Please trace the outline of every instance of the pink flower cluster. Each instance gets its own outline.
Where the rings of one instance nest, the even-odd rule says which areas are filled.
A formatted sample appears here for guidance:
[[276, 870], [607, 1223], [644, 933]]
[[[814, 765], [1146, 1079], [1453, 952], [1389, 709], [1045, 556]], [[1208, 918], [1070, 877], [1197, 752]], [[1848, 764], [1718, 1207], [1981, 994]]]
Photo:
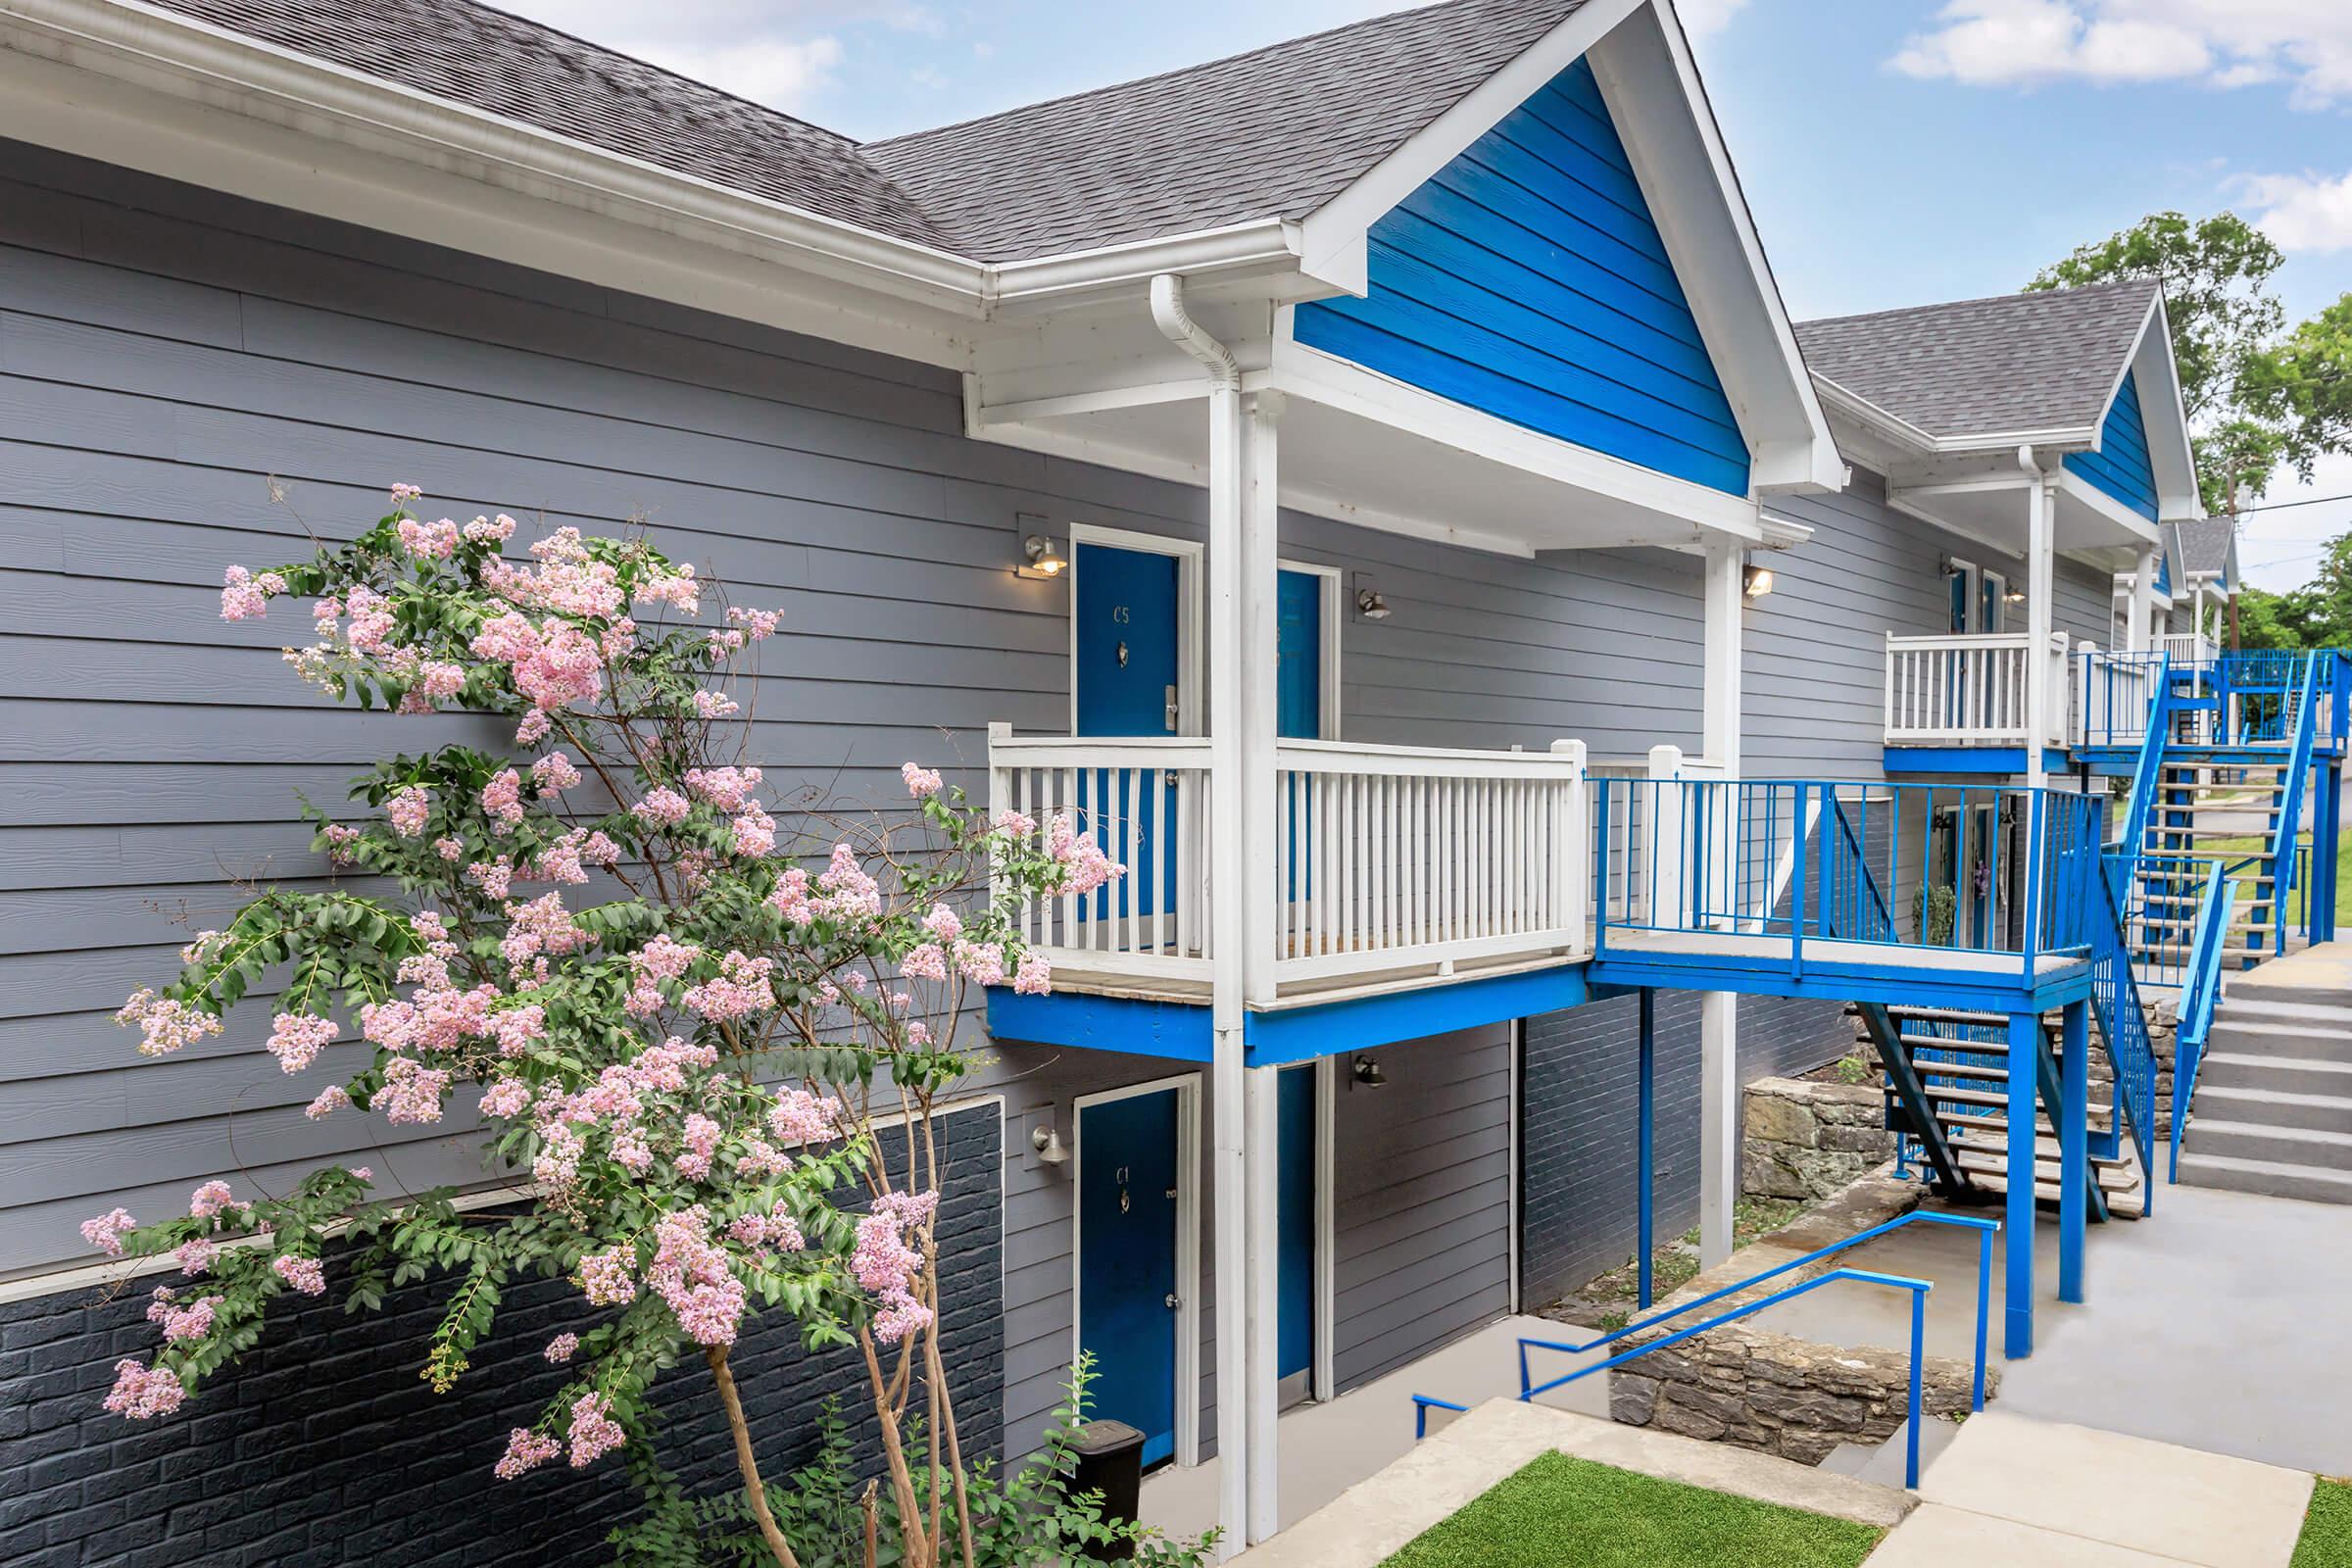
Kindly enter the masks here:
[[460, 534], [458, 523], [445, 517], [428, 524], [410, 517], [403, 517], [396, 526], [396, 531], [402, 545], [411, 555], [419, 559], [448, 559], [454, 555]]
[[431, 793], [423, 787], [411, 785], [392, 794], [386, 805], [386, 814], [396, 832], [405, 837], [418, 837], [424, 831], [430, 810]]
[[185, 1399], [185, 1388], [178, 1376], [160, 1367], [151, 1368], [135, 1358], [123, 1358], [117, 1363], [117, 1381], [104, 1401], [105, 1410], [133, 1419], [142, 1419], [173, 1413]]
[[179, 1002], [162, 997], [149, 988], [140, 988], [114, 1016], [119, 1024], [138, 1026], [143, 1034], [138, 1050], [143, 1055], [168, 1055], [205, 1037], [222, 1033], [221, 1020]]
[[215, 1178], [202, 1184], [191, 1195], [189, 1208], [190, 1218], [211, 1218], [229, 1213], [233, 1219], [232, 1210], [240, 1211], [246, 1206], [234, 1200], [232, 1190], [227, 1182]]
[[412, 1058], [395, 1056], [384, 1064], [384, 1086], [373, 1102], [394, 1124], [425, 1124], [439, 1121], [452, 1075], [448, 1070], [426, 1068]]
[[938, 793], [943, 785], [942, 775], [935, 770], [924, 769], [910, 760], [902, 764], [902, 776], [910, 795], [917, 799], [927, 798]]
[[521, 799], [520, 776], [516, 769], [510, 767], [495, 774], [481, 792], [480, 803], [484, 811], [496, 819], [494, 831], [504, 833], [522, 821], [525, 813]]
[[543, 1350], [544, 1358], [551, 1363], [560, 1364], [568, 1362], [577, 1351], [580, 1342], [576, 1333], [564, 1332], [552, 1339]]
[[707, 769], [698, 768], [690, 770], [684, 775], [684, 783], [692, 793], [710, 802], [720, 811], [733, 812], [744, 808], [762, 780], [762, 770], [757, 767], [724, 766]]
[[516, 1428], [512, 1431], [506, 1451], [495, 1467], [494, 1474], [500, 1479], [514, 1479], [560, 1455], [564, 1450], [563, 1442], [529, 1429]]
[[580, 1264], [580, 1278], [585, 1298], [593, 1305], [623, 1305], [635, 1299], [637, 1292], [635, 1277], [636, 1262], [633, 1248], [623, 1243], [584, 1256]]
[[188, 1343], [205, 1338], [213, 1328], [218, 1309], [226, 1298], [219, 1295], [206, 1296], [184, 1303], [175, 1300], [174, 1294], [169, 1287], [157, 1287], [146, 1314], [147, 1320], [160, 1326], [167, 1343]]
[[836, 1137], [840, 1130], [837, 1108], [831, 1102], [803, 1088], [787, 1087], [778, 1091], [765, 1118], [767, 1128], [779, 1141], [796, 1145], [822, 1143]]
[[736, 855], [748, 858], [764, 858], [773, 852], [777, 839], [776, 822], [758, 804], [751, 804], [732, 822], [732, 848]]
[[665, 1216], [655, 1229], [656, 1254], [645, 1278], [668, 1306], [688, 1336], [705, 1347], [733, 1345], [747, 1301], [745, 1287], [735, 1275], [725, 1250], [710, 1239], [709, 1215], [699, 1203]]
[[78, 1230], [86, 1243], [111, 1256], [121, 1257], [123, 1251], [122, 1237], [136, 1226], [136, 1222], [126, 1210], [119, 1206], [106, 1214], [81, 1222]]
[[518, 606], [556, 611], [567, 615], [607, 620], [623, 608], [616, 570], [611, 564], [593, 561], [578, 529], [567, 525], [533, 543], [528, 552], [539, 564], [535, 567], [514, 567], [496, 560], [485, 564], [482, 580], [491, 591]]
[[240, 565], [229, 565], [225, 571], [221, 601], [220, 617], [231, 622], [266, 615], [268, 599], [288, 591], [284, 578], [274, 571], [266, 571], [257, 575]]
[[526, 904], [509, 903], [504, 906], [510, 925], [500, 944], [503, 956], [518, 973], [542, 955], [563, 956], [594, 943], [594, 934], [577, 924], [564, 904], [560, 893], [551, 892]]
[[633, 813], [648, 822], [660, 825], [671, 825], [684, 819], [691, 809], [691, 804], [684, 795], [663, 785], [651, 791], [632, 808]]
[[783, 1200], [778, 1200], [765, 1215], [753, 1210], [740, 1215], [728, 1225], [728, 1235], [740, 1244], [760, 1252], [771, 1251], [793, 1252], [803, 1250], [806, 1245], [805, 1237], [797, 1221], [789, 1212]]
[[876, 919], [883, 910], [879, 883], [858, 865], [854, 851], [845, 843], [834, 846], [827, 868], [812, 883], [802, 867], [791, 867], [781, 877], [767, 902], [792, 923], [803, 926], [822, 919], [853, 926]]
[[611, 1416], [612, 1401], [607, 1396], [591, 1393], [581, 1396], [571, 1408], [569, 1463], [574, 1468], [584, 1468], [606, 1452], [622, 1446], [625, 1441], [625, 1432]]
[[341, 1086], [330, 1086], [320, 1092], [305, 1109], [305, 1116], [313, 1120], [321, 1120], [351, 1103], [348, 1094]]
[[851, 1271], [860, 1286], [875, 1298], [878, 1307], [873, 1326], [876, 1341], [892, 1345], [932, 1322], [933, 1313], [915, 1295], [922, 1263], [920, 1251], [910, 1243], [931, 1220], [937, 1199], [935, 1194], [890, 1193], [876, 1199], [871, 1211], [858, 1222]]
[[1048, 824], [1046, 853], [1061, 864], [1063, 875], [1060, 891], [1079, 895], [1090, 894], [1125, 872], [1125, 868], [1113, 862], [1093, 836], [1079, 832], [1072, 816], [1065, 812], [1054, 813]]
[[541, 710], [554, 710], [588, 702], [603, 690], [603, 655], [598, 645], [569, 623], [551, 615], [536, 625], [519, 612], [510, 612], [486, 623], [470, 644], [474, 656], [509, 665], [514, 686]]
[[646, 1017], [660, 1011], [663, 1004], [660, 982], [678, 980], [702, 956], [702, 948], [677, 942], [665, 934], [658, 934], [628, 959], [635, 976], [631, 991], [624, 1001], [624, 1009], [634, 1016]]
[[305, 1069], [314, 1061], [323, 1047], [333, 1041], [338, 1033], [337, 1026], [329, 1019], [295, 1012], [280, 1012], [274, 1016], [272, 1032], [266, 1043], [270, 1052], [278, 1058], [282, 1072], [293, 1073]]
[[558, 751], [542, 757], [533, 763], [531, 771], [534, 783], [542, 794], [559, 793], [577, 785], [581, 777], [579, 770], [564, 753]]
[[649, 570], [635, 587], [635, 598], [639, 603], [650, 602], [666, 604], [689, 615], [699, 614], [699, 596], [701, 587], [692, 564], [682, 564], [672, 572], [663, 572], [657, 569]]
[[292, 1290], [302, 1295], [314, 1297], [323, 1296], [326, 1288], [322, 1261], [317, 1258], [280, 1255], [272, 1261], [273, 1272]]
[[753, 957], [732, 950], [722, 957], [720, 975], [689, 989], [681, 1000], [688, 1008], [711, 1022], [728, 1022], [767, 1008], [774, 1004], [770, 982], [773, 960], [765, 956]]
[[517, 526], [515, 518], [502, 513], [494, 518], [479, 515], [465, 525], [464, 534], [468, 541], [479, 543], [503, 543], [512, 537]]

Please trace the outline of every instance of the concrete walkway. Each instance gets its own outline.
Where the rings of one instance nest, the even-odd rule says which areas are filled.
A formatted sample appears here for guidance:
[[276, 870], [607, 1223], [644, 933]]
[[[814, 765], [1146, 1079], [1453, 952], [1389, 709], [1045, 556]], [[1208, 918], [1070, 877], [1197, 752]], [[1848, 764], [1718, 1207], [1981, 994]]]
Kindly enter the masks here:
[[[2091, 1227], [2087, 1239], [2083, 1304], [2056, 1301], [2055, 1225], [2036, 1226], [2037, 1346], [2032, 1358], [2001, 1365], [1997, 1411], [2093, 1427], [2326, 1475], [2352, 1474], [2352, 1213], [2340, 1206], [2168, 1185], [2159, 1189], [2154, 1218]], [[1976, 1294], [1976, 1240], [1945, 1228], [1913, 1226], [1853, 1250], [1846, 1264], [1931, 1280], [1929, 1346], [1932, 1354], [1969, 1354]], [[1829, 1343], [1904, 1348], [1906, 1304], [1886, 1292], [1833, 1289], [1814, 1293], [1758, 1317], [1757, 1326]], [[2002, 1272], [1997, 1243], [1992, 1286], [1993, 1354], [1998, 1354]]]
[[[1590, 1334], [1545, 1319], [1522, 1316], [1502, 1319], [1399, 1370], [1325, 1403], [1302, 1404], [1284, 1414], [1277, 1425], [1279, 1517], [1286, 1530], [1414, 1449], [1412, 1394], [1421, 1393], [1470, 1406], [1497, 1397], [1516, 1400], [1518, 1339], [1578, 1340]], [[1220, 1465], [1214, 1457], [1192, 1469], [1165, 1468], [1145, 1481], [1138, 1510], [1143, 1521], [1177, 1537], [1195, 1537], [1217, 1523]], [[1542, 1396], [1544, 1406], [1606, 1417], [1605, 1373]], [[1537, 1352], [1536, 1377], [1545, 1381], [1598, 1358]], [[1433, 1411], [1433, 1432], [1450, 1416]]]
[[1996, 1409], [1970, 1418], [1953, 1443], [1923, 1476], [1919, 1507], [1869, 1559], [1869, 1568], [1947, 1568], [1954, 1564], [2017, 1565], [2021, 1568], [2288, 1568], [2314, 1483], [2307, 1473], [2082, 1427], [2034, 1420]]

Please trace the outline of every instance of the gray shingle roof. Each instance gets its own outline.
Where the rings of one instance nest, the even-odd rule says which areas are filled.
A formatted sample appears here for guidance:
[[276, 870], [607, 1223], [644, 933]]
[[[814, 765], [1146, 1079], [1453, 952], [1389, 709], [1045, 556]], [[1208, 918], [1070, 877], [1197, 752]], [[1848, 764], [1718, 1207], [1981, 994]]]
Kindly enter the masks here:
[[1584, 0], [1446, 0], [1191, 68], [867, 145], [572, 36], [468, 0], [154, 0], [168, 10], [695, 177], [984, 262], [1021, 260], [1260, 219], [1302, 217], [1319, 207], [1584, 4]]
[[467, 0], [155, 0], [162, 7], [269, 42], [680, 172], [907, 240], [938, 245], [942, 239], [921, 208], [864, 157], [854, 140], [554, 29]]
[[1301, 218], [1316, 210], [1582, 6], [1585, 0], [1454, 0], [1385, 16], [1183, 70], [865, 146], [873, 161], [918, 199], [961, 250], [987, 261], [1024, 259], [1268, 218]]
[[2192, 572], [2221, 572], [2227, 567], [2235, 525], [2234, 518], [2224, 515], [2178, 523], [2181, 560], [2184, 570]]
[[1943, 304], [1797, 323], [1795, 333], [1809, 369], [1935, 436], [1960, 436], [2097, 425], [2159, 286], [2151, 280], [2127, 281]]

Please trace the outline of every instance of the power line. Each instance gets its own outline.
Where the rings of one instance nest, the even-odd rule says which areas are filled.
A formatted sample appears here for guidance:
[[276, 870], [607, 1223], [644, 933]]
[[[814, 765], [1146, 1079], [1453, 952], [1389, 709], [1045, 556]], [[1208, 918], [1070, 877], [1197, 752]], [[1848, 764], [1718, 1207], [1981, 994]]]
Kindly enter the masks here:
[[2347, 501], [2352, 501], [2352, 493], [2329, 496], [2300, 499], [2292, 501], [2240, 508], [2233, 514], [2225, 514], [2241, 516], [2254, 513]]

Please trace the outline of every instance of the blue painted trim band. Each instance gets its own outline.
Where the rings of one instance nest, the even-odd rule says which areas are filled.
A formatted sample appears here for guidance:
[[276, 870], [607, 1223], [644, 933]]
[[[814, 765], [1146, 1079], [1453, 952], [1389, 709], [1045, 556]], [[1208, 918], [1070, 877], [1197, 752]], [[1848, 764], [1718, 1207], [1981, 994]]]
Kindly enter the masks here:
[[1244, 1015], [1247, 1061], [1250, 1066], [1268, 1066], [1439, 1035], [1577, 1006], [1590, 1000], [1589, 965], [1582, 961], [1320, 1004], [1251, 1011]]
[[[1883, 771], [1888, 774], [2022, 775], [2030, 771], [2027, 750], [2023, 745], [1979, 747], [1957, 746], [1888, 746], [1883, 747]], [[2069, 754], [2064, 749], [2044, 747], [2043, 765], [2046, 770], [2064, 772], [2070, 764]]]
[[1002, 1041], [1069, 1047], [1201, 1063], [1211, 1060], [1213, 1036], [1208, 1005], [1194, 1004], [1061, 992], [1043, 996], [1021, 996], [1003, 986], [987, 992], [987, 1020], [990, 1036]]

